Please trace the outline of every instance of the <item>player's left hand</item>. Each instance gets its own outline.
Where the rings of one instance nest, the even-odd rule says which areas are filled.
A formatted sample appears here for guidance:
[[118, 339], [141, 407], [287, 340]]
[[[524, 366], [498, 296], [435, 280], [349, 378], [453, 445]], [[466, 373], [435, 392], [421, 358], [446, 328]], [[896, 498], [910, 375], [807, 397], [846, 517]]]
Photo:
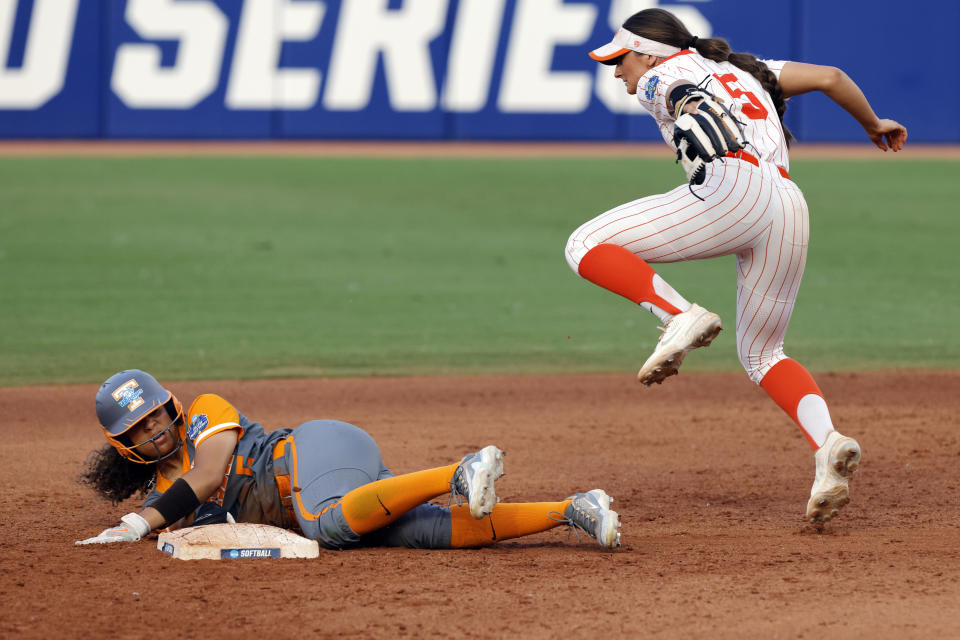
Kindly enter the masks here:
[[868, 135], [875, 145], [883, 151], [890, 149], [896, 152], [901, 150], [907, 139], [907, 128], [894, 120], [886, 119], [880, 119], [877, 124], [873, 129], [867, 131]]
[[101, 544], [119, 542], [137, 542], [150, 532], [151, 528], [145, 519], [138, 514], [134, 513], [130, 513], [121, 518], [121, 524], [115, 527], [105, 530], [98, 535], [94, 537], [82, 540], [76, 541], [74, 545]]

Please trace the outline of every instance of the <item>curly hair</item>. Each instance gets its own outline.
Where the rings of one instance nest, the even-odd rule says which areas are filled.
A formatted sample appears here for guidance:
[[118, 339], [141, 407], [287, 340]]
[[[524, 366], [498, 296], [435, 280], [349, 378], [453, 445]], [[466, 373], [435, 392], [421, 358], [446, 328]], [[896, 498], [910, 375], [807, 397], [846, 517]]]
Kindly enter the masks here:
[[79, 483], [90, 487], [102, 497], [116, 504], [137, 493], [141, 497], [146, 495], [155, 485], [157, 470], [155, 464], [139, 464], [125, 458], [109, 443], [92, 452], [84, 463], [83, 471], [78, 479]]
[[[728, 62], [749, 73], [760, 82], [766, 92], [770, 95], [780, 120], [788, 146], [795, 138], [782, 122], [787, 105], [782, 88], [776, 76], [765, 64], [750, 53], [732, 52], [729, 44], [724, 38], [697, 38], [693, 46], [700, 55], [715, 62]], [[689, 47], [694, 39], [683, 23], [673, 14], [663, 9], [654, 8], [641, 11], [628, 18], [623, 25], [628, 31], [655, 41], [684, 49]]]

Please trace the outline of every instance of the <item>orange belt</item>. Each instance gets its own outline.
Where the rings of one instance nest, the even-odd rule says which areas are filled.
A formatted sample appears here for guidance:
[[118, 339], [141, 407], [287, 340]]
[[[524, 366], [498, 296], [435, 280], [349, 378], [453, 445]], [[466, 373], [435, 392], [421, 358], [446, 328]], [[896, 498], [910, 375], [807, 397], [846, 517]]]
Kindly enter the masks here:
[[277, 460], [284, 458], [287, 443], [290, 438], [286, 438], [276, 443], [273, 451], [274, 469], [274, 474], [278, 490], [280, 497], [284, 520], [284, 527], [293, 529], [299, 531], [300, 529], [293, 503], [292, 488], [289, 470], [284, 464], [283, 466], [287, 473], [277, 474]]
[[[754, 156], [742, 150], [734, 153], [729, 151], [726, 155], [726, 157], [738, 158], [759, 167], [760, 161]], [[787, 179], [791, 179], [787, 171], [783, 167], [777, 166], [777, 168], [781, 176]]]

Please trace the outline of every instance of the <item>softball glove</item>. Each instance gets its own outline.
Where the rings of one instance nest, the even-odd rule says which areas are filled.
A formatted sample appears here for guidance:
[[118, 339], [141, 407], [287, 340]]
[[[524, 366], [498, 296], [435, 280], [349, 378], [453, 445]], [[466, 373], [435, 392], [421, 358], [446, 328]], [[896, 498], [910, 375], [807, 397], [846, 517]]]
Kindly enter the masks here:
[[677, 149], [677, 160], [683, 167], [691, 185], [704, 183], [706, 163], [743, 149], [746, 143], [741, 125], [714, 95], [701, 89], [697, 89], [688, 92], [681, 101], [677, 103], [676, 113], [681, 113], [684, 105], [693, 100], [699, 99], [695, 113], [683, 113], [677, 117], [674, 129], [673, 141]]

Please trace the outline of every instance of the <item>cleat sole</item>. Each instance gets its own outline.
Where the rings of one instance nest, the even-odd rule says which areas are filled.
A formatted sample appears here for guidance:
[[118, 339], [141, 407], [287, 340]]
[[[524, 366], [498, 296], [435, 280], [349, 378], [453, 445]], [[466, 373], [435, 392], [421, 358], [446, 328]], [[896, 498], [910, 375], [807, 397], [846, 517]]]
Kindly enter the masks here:
[[493, 485], [493, 475], [488, 469], [482, 469], [476, 474], [475, 478], [476, 482], [472, 488], [471, 493], [468, 499], [470, 512], [473, 518], [477, 519], [481, 519], [491, 513], [497, 501]]
[[468, 498], [469, 508], [472, 518], [481, 519], [492, 512], [499, 499], [496, 495], [494, 485], [495, 481], [503, 475], [503, 457], [506, 453], [492, 445], [481, 450], [482, 467], [477, 473]]
[[620, 532], [621, 524], [617, 512], [608, 510], [604, 515], [600, 528], [600, 534], [596, 541], [604, 548], [611, 549], [621, 546], [620, 537]]
[[678, 374], [678, 370], [687, 352], [681, 350], [672, 353], [662, 361], [662, 364], [645, 374], [642, 371], [638, 373], [638, 381], [642, 384], [649, 386], [654, 383], [660, 384], [668, 377]]
[[709, 346], [718, 335], [722, 329], [718, 319], [716, 325], [710, 327], [696, 339], [695, 347], [704, 347]]

